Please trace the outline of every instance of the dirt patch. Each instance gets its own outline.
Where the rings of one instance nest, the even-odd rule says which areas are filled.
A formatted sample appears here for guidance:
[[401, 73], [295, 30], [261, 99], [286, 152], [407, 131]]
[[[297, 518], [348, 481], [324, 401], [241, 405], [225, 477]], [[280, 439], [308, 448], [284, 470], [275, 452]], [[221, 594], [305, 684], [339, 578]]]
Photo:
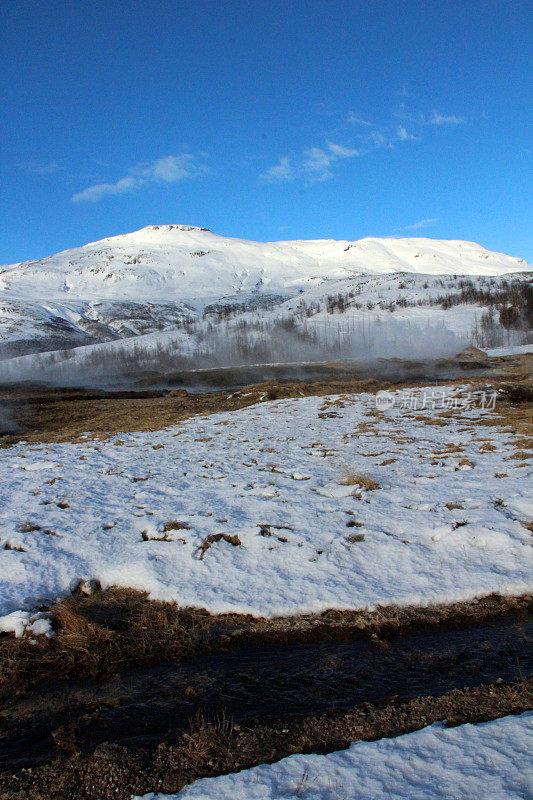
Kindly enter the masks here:
[[428, 607], [381, 607], [374, 611], [353, 611], [331, 610], [324, 613], [268, 619], [236, 614], [215, 615], [201, 609], [180, 608], [175, 604], [148, 600], [146, 593], [116, 587], [100, 592], [94, 587], [94, 593], [87, 595], [81, 592], [54, 605], [51, 609], [56, 636], [51, 639], [40, 637], [35, 645], [27, 639], [16, 639], [11, 635], [0, 636], [0, 691], [23, 691], [44, 681], [74, 678], [105, 679], [136, 665], [155, 663], [177, 663], [184, 658], [242, 647], [291, 643], [303, 643], [367, 639], [386, 641], [392, 636], [427, 630], [467, 627], [501, 617], [526, 618], [533, 608], [533, 596], [505, 597], [494, 595], [468, 602]]
[[151, 791], [175, 792], [197, 779], [246, 769], [261, 763], [271, 763], [294, 753], [326, 753], [346, 748], [355, 740], [374, 740], [419, 730], [437, 720], [447, 720], [448, 725], [482, 722], [511, 714], [519, 714], [531, 708], [533, 699], [532, 682], [520, 681], [509, 685], [496, 683], [471, 689], [454, 690], [439, 696], [427, 696], [406, 700], [396, 698], [377, 704], [367, 703], [344, 712], [332, 711], [326, 714], [287, 719], [282, 716], [239, 724], [227, 718], [209, 719], [204, 715], [193, 720], [188, 731], [175, 738], [164, 738], [145, 748], [127, 748], [109, 743], [100, 744], [92, 754], [79, 753], [74, 729], [68, 726], [55, 734], [61, 754], [47, 765], [0, 774], [0, 799], [15, 800], [129, 800], [132, 794], [141, 795]]

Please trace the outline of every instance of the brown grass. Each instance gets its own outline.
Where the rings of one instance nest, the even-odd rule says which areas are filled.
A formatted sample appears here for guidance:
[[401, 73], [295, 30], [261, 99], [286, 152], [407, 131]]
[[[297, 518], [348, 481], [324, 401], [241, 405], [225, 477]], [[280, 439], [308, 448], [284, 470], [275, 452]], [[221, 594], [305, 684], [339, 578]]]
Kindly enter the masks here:
[[[268, 381], [243, 387], [240, 391], [215, 391], [195, 394], [182, 390], [134, 392], [99, 392], [76, 389], [0, 388], [0, 398], [12, 407], [14, 416], [21, 429], [21, 434], [0, 436], [0, 446], [6, 447], [22, 439], [31, 442], [78, 441], [81, 435], [90, 432], [92, 438], [98, 439], [129, 431], [149, 431], [160, 430], [190, 417], [234, 410], [257, 404], [265, 398], [279, 399], [336, 394], [346, 395], [333, 403], [341, 406], [356, 393], [404, 389], [427, 384], [427, 378], [393, 382], [376, 378], [357, 378], [340, 367], [331, 371], [330, 377], [314, 381]], [[504, 364], [509, 376], [517, 373], [519, 386], [528, 385], [525, 375], [528, 366], [514, 367], [512, 360]], [[468, 384], [483, 386], [486, 384], [487, 377], [467, 376]], [[435, 385], [452, 385], [466, 382], [462, 379], [437, 381]], [[446, 424], [445, 419], [430, 422], [428, 415], [418, 415], [421, 420], [430, 424]], [[509, 386], [509, 379], [490, 375], [495, 386], [502, 382]], [[369, 416], [373, 420], [381, 415], [374, 410]], [[358, 426], [357, 430], [371, 429], [368, 424]], [[516, 408], [527, 404], [522, 398]], [[521, 388], [521, 398], [526, 396]], [[502, 363], [497, 368], [502, 371]]]
[[26, 521], [26, 522], [20, 524], [19, 528], [20, 532], [27, 533], [34, 532], [42, 529], [41, 528], [40, 526], [29, 522], [30, 521]]
[[190, 530], [190, 526], [186, 523], [182, 522], [178, 520], [169, 520], [164, 526], [164, 531], [169, 532], [175, 530]]
[[195, 652], [197, 640], [205, 626], [206, 612], [187, 609], [178, 609], [176, 605], [147, 600], [147, 594], [125, 589], [112, 589], [89, 596], [68, 597], [51, 608], [56, 636], [50, 641], [41, 636], [35, 645], [24, 639], [15, 639], [10, 636], [0, 638], [0, 690], [16, 685], [25, 686], [50, 677], [63, 678], [79, 677], [96, 678], [112, 675], [128, 664], [157, 661], [164, 652], [164, 660], [175, 661]]
[[341, 480], [341, 485], [354, 486], [358, 486], [369, 491], [380, 489], [380, 484], [375, 481], [371, 476], [353, 469], [349, 465], [341, 464], [344, 474]]
[[506, 614], [526, 614], [533, 604], [532, 596], [514, 598], [493, 595], [471, 602], [425, 608], [413, 607], [382, 607], [373, 612], [332, 610], [317, 614], [269, 619], [235, 614], [213, 615], [202, 609], [180, 608], [174, 604], [148, 600], [146, 593], [116, 588], [100, 591], [87, 595], [81, 592], [54, 605], [51, 609], [56, 636], [50, 640], [40, 636], [36, 644], [8, 635], [0, 636], [0, 690], [23, 688], [44, 680], [68, 678], [109, 678], [122, 669], [138, 664], [157, 662], [176, 663], [185, 657], [222, 650], [247, 643], [303, 643], [349, 636], [368, 638], [375, 634], [380, 638], [393, 634], [455, 625], [459, 627]]
[[203, 559], [205, 554], [212, 544], [223, 540], [234, 546], [239, 546], [242, 544], [238, 535], [232, 535], [224, 533], [209, 534], [203, 541], [199, 549], [199, 556], [201, 560]]

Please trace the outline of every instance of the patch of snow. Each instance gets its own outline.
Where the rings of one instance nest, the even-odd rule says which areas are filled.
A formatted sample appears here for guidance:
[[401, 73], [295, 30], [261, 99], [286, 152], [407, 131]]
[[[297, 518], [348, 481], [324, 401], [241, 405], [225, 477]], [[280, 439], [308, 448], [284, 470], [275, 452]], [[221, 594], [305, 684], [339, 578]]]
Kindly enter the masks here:
[[486, 354], [492, 357], [509, 356], [533, 353], [533, 344], [527, 344], [525, 345], [493, 348], [483, 350]]
[[7, 615], [0, 617], [0, 633], [14, 633], [15, 637], [20, 639], [24, 634], [34, 636], [45, 635], [49, 638], [53, 634], [50, 617], [46, 612], [33, 614], [19, 610]]
[[533, 795], [533, 770], [530, 756], [533, 748], [533, 711], [516, 717], [511, 716], [481, 724], [467, 724], [452, 728], [438, 723], [416, 732], [393, 738], [370, 742], [355, 742], [349, 749], [325, 755], [294, 755], [270, 765], [264, 764], [238, 773], [198, 780], [175, 795], [152, 793], [132, 800], [291, 800], [296, 797], [305, 800], [446, 800], [472, 800], [485, 797], [494, 800], [525, 800]]
[[[98, 580], [103, 587], [118, 585], [148, 591], [152, 598], [219, 611], [272, 616], [322, 611], [328, 608], [374, 608], [378, 605], [454, 602], [494, 592], [517, 595], [533, 589], [533, 550], [523, 517], [529, 512], [530, 461], [514, 459], [513, 433], [497, 425], [497, 412], [460, 403], [469, 386], [440, 388], [454, 412], [439, 425], [439, 409], [421, 408], [419, 400], [435, 393], [435, 386], [409, 394], [395, 392], [395, 406], [376, 415], [376, 397], [365, 394], [269, 401], [237, 411], [192, 418], [160, 431], [125, 433], [107, 438], [41, 445], [20, 443], [0, 451], [0, 575], [0, 614], [34, 608], [66, 594], [79, 580]], [[346, 467], [370, 476], [381, 488], [369, 492], [344, 484]], [[186, 520], [189, 527], [164, 538], [165, 525], [173, 520]], [[365, 541], [349, 541], [351, 520], [361, 523]], [[283, 537], [261, 535], [265, 526], [284, 530]], [[211, 535], [221, 535], [204, 554], [201, 544]], [[474, 465], [467, 471], [460, 470], [463, 459]], [[223, 535], [238, 537], [240, 544], [228, 541]]]

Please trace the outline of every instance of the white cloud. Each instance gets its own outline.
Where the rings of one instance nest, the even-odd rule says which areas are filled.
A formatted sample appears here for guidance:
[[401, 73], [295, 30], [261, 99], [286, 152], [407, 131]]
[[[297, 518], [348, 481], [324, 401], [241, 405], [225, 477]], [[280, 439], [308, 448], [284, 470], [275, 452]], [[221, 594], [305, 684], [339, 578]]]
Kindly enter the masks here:
[[328, 141], [326, 150], [318, 147], [314, 147], [304, 151], [304, 159], [302, 167], [309, 180], [313, 182], [321, 182], [330, 179], [333, 175], [331, 168], [334, 163], [340, 159], [356, 157], [359, 153], [356, 149], [345, 147]]
[[339, 158], [346, 158], [353, 157], [359, 155], [358, 150], [329, 142], [328, 143], [328, 148], [330, 152], [334, 157]]
[[[270, 183], [288, 182], [298, 178], [303, 179], [309, 183], [324, 182], [334, 177], [334, 167], [340, 159], [366, 155], [378, 149], [393, 150], [398, 144], [420, 141], [422, 129], [426, 126], [456, 126], [466, 123], [464, 118], [451, 114], [445, 114], [435, 111], [430, 114], [412, 112], [405, 103], [401, 101], [389, 120], [383, 123], [377, 123], [351, 112], [344, 119], [344, 124], [348, 123], [360, 127], [352, 134], [361, 145], [361, 150], [327, 141], [325, 146], [307, 148], [297, 157], [285, 156], [259, 176], [262, 181]], [[432, 223], [437, 220], [424, 220], [408, 229], [416, 229]], [[405, 87], [395, 94], [403, 98], [409, 96], [408, 88]]]
[[330, 167], [335, 158], [333, 154], [329, 153], [318, 147], [314, 147], [304, 151], [304, 160], [302, 165], [302, 169], [313, 182], [321, 182], [329, 179], [333, 177]]
[[411, 123], [416, 126], [427, 126], [431, 125], [440, 126], [455, 126], [465, 124], [465, 118], [452, 114], [444, 114], [435, 110], [430, 114], [411, 111], [405, 103], [401, 103], [393, 113], [398, 117]]
[[282, 157], [277, 164], [271, 167], [259, 177], [263, 180], [271, 183], [289, 181], [295, 177], [293, 168], [290, 159], [287, 157]]
[[427, 218], [422, 220], [421, 220], [416, 223], [409, 225], [405, 226], [404, 230], [419, 230], [430, 226], [438, 222], [440, 220], [437, 218]]
[[322, 182], [328, 180], [333, 177], [332, 166], [341, 159], [351, 158], [359, 155], [359, 151], [355, 149], [331, 142], [327, 142], [325, 148], [314, 147], [304, 150], [300, 159], [293, 161], [288, 157], [280, 158], [279, 162], [260, 175], [260, 179], [267, 182], [286, 182], [298, 177], [303, 177], [311, 183]]
[[348, 123], [355, 124], [365, 127], [372, 127], [372, 123], [369, 121], [354, 114], [355, 113], [350, 113], [347, 119]]
[[170, 183], [179, 181], [206, 173], [206, 167], [198, 164], [197, 157], [191, 154], [184, 153], [180, 155], [171, 155], [157, 160], [145, 166], [143, 173], [150, 180], [159, 180]]
[[383, 148], [393, 149], [393, 138], [389, 135], [384, 133], [380, 130], [372, 130], [367, 138], [371, 141], [375, 148]]
[[457, 125], [464, 124], [465, 120], [463, 118], [452, 115], [444, 115], [437, 112], [433, 112], [432, 116], [427, 120], [425, 124], [440, 125]]
[[126, 193], [140, 187], [145, 181], [132, 177], [127, 177], [121, 179], [114, 183], [105, 183], [95, 184], [78, 193], [74, 194], [71, 198], [73, 202], [96, 202], [106, 195], [116, 195]]
[[408, 132], [404, 126], [399, 126], [397, 129], [397, 137], [399, 141], [413, 141], [418, 140], [418, 137]]
[[136, 190], [150, 183], [172, 183], [204, 175], [208, 172], [207, 166], [199, 161], [198, 156], [188, 153], [183, 153], [178, 155], [170, 155], [153, 161], [139, 164], [130, 169], [129, 174], [113, 183], [106, 182], [92, 185], [72, 196], [72, 202], [96, 202], [104, 197], [123, 194]]

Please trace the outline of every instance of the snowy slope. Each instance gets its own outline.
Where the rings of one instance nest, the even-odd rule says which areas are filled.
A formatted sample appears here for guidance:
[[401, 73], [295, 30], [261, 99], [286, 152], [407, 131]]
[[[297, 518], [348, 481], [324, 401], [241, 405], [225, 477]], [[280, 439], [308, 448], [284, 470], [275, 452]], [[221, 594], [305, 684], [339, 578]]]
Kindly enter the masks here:
[[[0, 358], [5, 358], [43, 350], [67, 348], [173, 328], [202, 313], [204, 309], [223, 300], [258, 305], [276, 305], [303, 292], [325, 295], [331, 290], [342, 291], [342, 282], [362, 280], [361, 275], [385, 278], [392, 273], [412, 273], [416, 277], [436, 275], [500, 275], [532, 269], [524, 260], [489, 251], [474, 243], [423, 239], [363, 239], [357, 242], [327, 240], [263, 243], [222, 237], [202, 228], [181, 225], [150, 226], [134, 233], [112, 237], [36, 261], [0, 267]], [[401, 288], [392, 286], [389, 299], [394, 300]]]
[[359, 273], [388, 273], [400, 271], [433, 274], [452, 274], [495, 275], [528, 269], [525, 260], [487, 251], [475, 243], [411, 238], [407, 239], [363, 239], [357, 242], [327, 240], [262, 243], [219, 236], [205, 229], [176, 225], [146, 227], [134, 233], [108, 238], [40, 260], [0, 268], [0, 292], [27, 298], [76, 298], [81, 299], [108, 298], [137, 300], [178, 299], [201, 305], [210, 299], [239, 292], [252, 292], [256, 290], [287, 291], [308, 284], [310, 280], [340, 278]]
[[271, 765], [263, 765], [235, 774], [199, 780], [175, 795], [149, 794], [132, 800], [257, 800], [290, 800], [297, 797], [307, 800], [468, 800], [483, 798], [494, 800], [514, 800], [530, 798], [533, 792], [533, 772], [529, 755], [533, 746], [533, 713], [526, 713], [516, 717], [511, 716], [481, 724], [469, 724], [447, 729], [442, 722], [400, 737], [372, 742], [355, 742], [349, 749], [325, 755], [294, 755]]
[[[280, 363], [346, 359], [356, 361], [368, 361], [380, 358], [433, 358], [454, 356], [472, 342], [484, 346], [519, 346], [533, 337], [524, 330], [510, 331], [501, 328], [484, 342], [480, 324], [488, 306], [487, 297], [503, 292], [510, 282], [507, 277], [421, 275], [404, 273], [368, 274], [327, 281], [316, 281], [287, 300], [281, 295], [232, 295], [206, 307], [202, 316], [194, 314], [189, 307], [168, 304], [100, 301], [84, 311], [85, 317], [78, 322], [80, 339], [89, 333], [87, 317], [98, 315], [103, 343], [81, 340], [68, 353], [35, 353], [16, 356], [0, 361], [0, 382], [35, 379], [47, 382], [88, 385], [147, 371], [164, 375], [184, 370], [255, 363]], [[443, 300], [460, 297], [466, 286], [471, 293], [456, 303], [446, 305]], [[73, 321], [75, 302], [64, 306]], [[46, 307], [57, 313], [60, 303], [48, 303]], [[58, 349], [47, 346], [51, 340], [43, 339], [43, 350]], [[519, 283], [525, 286], [529, 280], [525, 274]], [[12, 323], [10, 333], [16, 336], [16, 326]], [[476, 291], [483, 300], [474, 303]], [[180, 318], [189, 321], [180, 325]]]

